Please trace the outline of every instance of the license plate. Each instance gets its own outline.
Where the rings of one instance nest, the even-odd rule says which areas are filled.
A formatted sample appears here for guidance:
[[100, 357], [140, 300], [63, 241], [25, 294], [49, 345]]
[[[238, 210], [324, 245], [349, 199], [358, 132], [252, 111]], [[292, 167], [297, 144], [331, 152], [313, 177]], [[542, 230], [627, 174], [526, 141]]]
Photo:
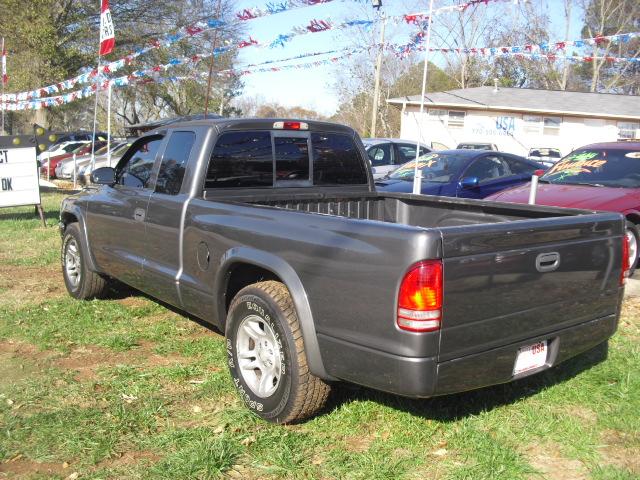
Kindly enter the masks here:
[[516, 359], [514, 368], [513, 375], [517, 375], [540, 367], [546, 364], [548, 348], [547, 345], [547, 341], [546, 340], [519, 349]]

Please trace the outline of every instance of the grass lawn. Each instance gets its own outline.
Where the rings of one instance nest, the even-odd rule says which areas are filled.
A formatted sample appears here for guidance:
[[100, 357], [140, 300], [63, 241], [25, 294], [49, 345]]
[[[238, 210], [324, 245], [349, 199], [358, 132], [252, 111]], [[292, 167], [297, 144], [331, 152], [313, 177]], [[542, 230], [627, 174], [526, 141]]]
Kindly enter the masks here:
[[619, 330], [606, 349], [597, 349], [542, 374], [513, 383], [457, 395], [415, 402], [350, 385], [335, 389], [325, 413], [301, 425], [276, 427], [255, 418], [238, 400], [226, 369], [222, 336], [138, 294], [122, 291], [112, 300], [82, 302], [71, 299], [64, 289], [58, 258], [60, 241], [56, 226], [61, 194], [43, 195], [49, 228], [42, 228], [31, 207], [0, 210], [0, 478], [163, 479], [256, 478], [365, 479], [522, 479], [527, 478], [620, 480], [640, 477], [640, 299], [626, 301]]

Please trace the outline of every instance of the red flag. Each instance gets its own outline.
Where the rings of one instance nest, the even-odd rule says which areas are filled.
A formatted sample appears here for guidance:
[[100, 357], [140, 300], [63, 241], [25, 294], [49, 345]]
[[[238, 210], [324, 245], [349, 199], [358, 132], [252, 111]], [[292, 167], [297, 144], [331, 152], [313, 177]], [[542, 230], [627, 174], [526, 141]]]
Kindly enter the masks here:
[[2, 40], [2, 62], [1, 60], [2, 66], [2, 84], [5, 85], [8, 83], [8, 78], [6, 64], [6, 60], [7, 54], [4, 41], [4, 37]]
[[113, 50], [115, 43], [115, 34], [109, 6], [109, 0], [102, 0], [101, 5], [100, 28], [100, 48], [99, 55], [104, 55], [108, 54]]

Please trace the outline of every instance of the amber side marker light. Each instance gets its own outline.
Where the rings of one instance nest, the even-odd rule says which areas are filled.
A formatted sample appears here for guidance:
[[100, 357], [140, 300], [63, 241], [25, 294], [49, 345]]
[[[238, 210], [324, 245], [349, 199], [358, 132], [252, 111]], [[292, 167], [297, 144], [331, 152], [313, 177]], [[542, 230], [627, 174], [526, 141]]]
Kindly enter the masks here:
[[623, 232], [622, 241], [622, 265], [620, 278], [619, 285], [623, 287], [626, 283], [627, 278], [630, 272], [629, 251], [629, 241], [627, 236]]
[[443, 289], [443, 269], [441, 260], [429, 260], [419, 262], [412, 266], [403, 278], [399, 291], [397, 315], [397, 324], [400, 329], [413, 332], [429, 332], [439, 330], [441, 325]]

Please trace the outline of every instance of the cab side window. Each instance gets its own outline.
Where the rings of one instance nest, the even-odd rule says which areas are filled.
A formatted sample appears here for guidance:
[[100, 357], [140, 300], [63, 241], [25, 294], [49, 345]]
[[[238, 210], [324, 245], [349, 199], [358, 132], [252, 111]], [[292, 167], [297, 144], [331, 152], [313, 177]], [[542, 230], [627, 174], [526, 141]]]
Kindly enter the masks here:
[[182, 184], [187, 163], [193, 146], [195, 142], [196, 136], [194, 132], [186, 131], [176, 131], [171, 134], [161, 162], [155, 189], [156, 193], [162, 193], [172, 195], [177, 195], [180, 191]]
[[133, 149], [126, 153], [116, 168], [117, 180], [118, 184], [132, 188], [148, 188], [155, 159], [162, 140], [162, 136], [152, 136], [136, 144]]

